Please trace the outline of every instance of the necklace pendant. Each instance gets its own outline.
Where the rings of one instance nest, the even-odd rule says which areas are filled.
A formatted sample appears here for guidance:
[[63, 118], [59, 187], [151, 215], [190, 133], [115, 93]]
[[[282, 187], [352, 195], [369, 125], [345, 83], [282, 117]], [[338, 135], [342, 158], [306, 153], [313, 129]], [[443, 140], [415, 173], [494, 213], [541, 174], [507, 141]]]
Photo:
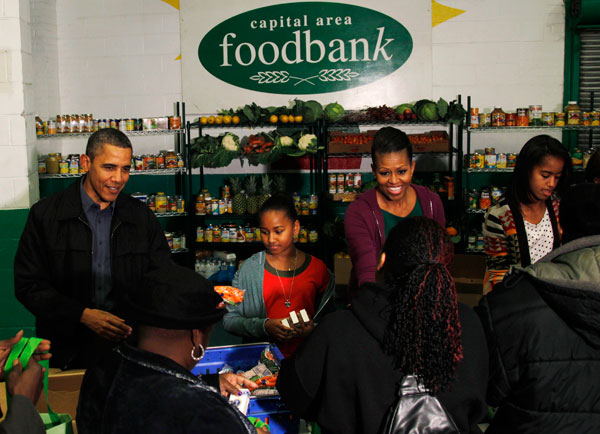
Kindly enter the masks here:
[[291, 306], [291, 302], [289, 301], [285, 301], [285, 306], [289, 308]]

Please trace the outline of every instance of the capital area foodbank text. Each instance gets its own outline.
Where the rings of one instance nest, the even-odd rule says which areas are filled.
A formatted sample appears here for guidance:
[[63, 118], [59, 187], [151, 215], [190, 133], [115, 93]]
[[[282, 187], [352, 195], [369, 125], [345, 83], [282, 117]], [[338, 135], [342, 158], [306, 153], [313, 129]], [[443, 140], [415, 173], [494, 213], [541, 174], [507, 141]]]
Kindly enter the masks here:
[[198, 46], [198, 58], [206, 70], [216, 77], [230, 84], [255, 91], [282, 94], [308, 94], [334, 92], [368, 84], [390, 74], [402, 66], [410, 56], [413, 46], [411, 35], [403, 25], [385, 14], [363, 7], [338, 3], [318, 2], [298, 2], [271, 6], [255, 9], [235, 16], [215, 26], [204, 37]]

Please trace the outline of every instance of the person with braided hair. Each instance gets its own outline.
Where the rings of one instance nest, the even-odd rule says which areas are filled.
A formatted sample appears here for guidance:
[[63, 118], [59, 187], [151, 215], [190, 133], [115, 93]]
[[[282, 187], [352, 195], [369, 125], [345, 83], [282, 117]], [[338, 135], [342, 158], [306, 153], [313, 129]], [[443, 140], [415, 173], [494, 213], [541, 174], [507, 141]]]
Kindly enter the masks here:
[[399, 222], [390, 232], [378, 260], [376, 281], [363, 284], [353, 297], [349, 309], [327, 315], [293, 356], [283, 360], [277, 386], [288, 408], [303, 418], [317, 421], [324, 433], [373, 434], [381, 432], [388, 412], [395, 402], [399, 383], [406, 374], [413, 374], [433, 392], [451, 416], [461, 433], [480, 433], [478, 423], [485, 417], [487, 410], [485, 399], [488, 365], [487, 345], [480, 321], [470, 308], [457, 302], [455, 285], [448, 269], [453, 257], [453, 247], [442, 226], [427, 217], [413, 217]]

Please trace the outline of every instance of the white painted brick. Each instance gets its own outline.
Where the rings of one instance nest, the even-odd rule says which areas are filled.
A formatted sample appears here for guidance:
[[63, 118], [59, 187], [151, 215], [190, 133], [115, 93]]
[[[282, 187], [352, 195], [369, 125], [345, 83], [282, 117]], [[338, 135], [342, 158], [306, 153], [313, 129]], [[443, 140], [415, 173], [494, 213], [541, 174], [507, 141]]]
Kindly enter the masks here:
[[[161, 1], [149, 0], [142, 0], [142, 7], [144, 13], [156, 13], [167, 14], [175, 12], [179, 12], [171, 6], [166, 3]], [[120, 1], [118, 0], [109, 0], [112, 1]]]
[[14, 188], [13, 179], [9, 178], [4, 178], [0, 177], [0, 209], [8, 209], [14, 207]]
[[32, 54], [24, 52], [23, 51], [21, 61], [22, 81], [29, 84], [33, 83], [34, 76], [33, 61]]
[[123, 37], [110, 37], [106, 38], [106, 54], [115, 56], [120, 55], [136, 55], [142, 53], [144, 48], [144, 37], [140, 35], [132, 35], [125, 38]]
[[134, 15], [143, 13], [146, 11], [143, 8], [142, 0], [129, 0], [125, 1], [119, 0], [105, 0], [104, 7], [109, 11], [110, 11], [109, 15]]
[[19, 6], [19, 18], [23, 21], [27, 23], [31, 23], [31, 14], [30, 1], [28, 0], [18, 0]]
[[31, 207], [32, 203], [30, 195], [30, 186], [29, 177], [27, 176], [13, 179], [13, 201], [11, 207], [16, 208], [26, 208]]
[[15, 82], [11, 82], [7, 83], [0, 83], [0, 94], [4, 95], [0, 99], [0, 114], [19, 114], [23, 111], [24, 103], [23, 87], [21, 83]]
[[37, 170], [33, 173], [28, 176], [30, 204], [27, 206], [30, 207], [40, 199], [39, 184], [39, 179], [38, 175]]
[[11, 118], [7, 116], [0, 116], [0, 146], [5, 146], [9, 145], [10, 137], [10, 124]]
[[106, 54], [106, 40], [104, 37], [92, 38], [58, 38], [58, 48], [61, 62], [65, 58], [77, 58], [95, 56], [102, 56]]
[[10, 155], [10, 158], [6, 158], [0, 159], [0, 177], [5, 178], [14, 178], [24, 176], [26, 176], [28, 171], [28, 163], [27, 148], [24, 146], [8, 146], [2, 148], [6, 155]]
[[56, 21], [57, 27], [57, 36], [64, 38], [76, 38], [87, 37], [88, 35], [85, 18], [81, 17], [75, 17], [69, 20], [63, 17], [59, 14]]
[[[142, 25], [142, 33], [146, 34], [159, 33], [164, 32], [163, 27], [163, 15], [159, 14], [144, 14], [140, 16]], [[177, 28], [176, 32], [179, 32], [179, 28]]]
[[35, 99], [33, 89], [33, 85], [31, 84], [23, 83], [23, 113], [28, 114], [33, 114], [35, 110], [35, 105], [34, 107]]
[[4, 0], [3, 5], [3, 13], [1, 16], [14, 18], [18, 18], [20, 13], [20, 8], [19, 1], [17, 0]]
[[[20, 115], [15, 115], [8, 118], [9, 126], [9, 142], [6, 144], [9, 146], [26, 146], [27, 142], [26, 129], [26, 121], [24, 117]], [[35, 129], [35, 123], [34, 126]]]
[[21, 50], [20, 23], [18, 18], [0, 18], [0, 39], [3, 49], [14, 50]]
[[177, 13], [162, 16], [163, 24], [162, 28], [162, 32], [167, 33], [179, 33], [180, 29], [180, 17], [178, 11]]
[[144, 35], [144, 53], [153, 54], [172, 54], [176, 57], [180, 51], [180, 38], [178, 33], [164, 33], [162, 34]]

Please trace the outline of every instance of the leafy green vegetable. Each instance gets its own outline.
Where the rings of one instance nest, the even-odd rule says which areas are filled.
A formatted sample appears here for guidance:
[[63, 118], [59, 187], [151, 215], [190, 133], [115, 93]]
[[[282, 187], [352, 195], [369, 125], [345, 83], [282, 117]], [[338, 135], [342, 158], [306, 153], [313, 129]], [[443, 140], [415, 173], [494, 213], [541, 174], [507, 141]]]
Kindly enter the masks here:
[[445, 119], [448, 109], [448, 104], [443, 98], [439, 98], [437, 105], [438, 115], [439, 113], [440, 118]]

